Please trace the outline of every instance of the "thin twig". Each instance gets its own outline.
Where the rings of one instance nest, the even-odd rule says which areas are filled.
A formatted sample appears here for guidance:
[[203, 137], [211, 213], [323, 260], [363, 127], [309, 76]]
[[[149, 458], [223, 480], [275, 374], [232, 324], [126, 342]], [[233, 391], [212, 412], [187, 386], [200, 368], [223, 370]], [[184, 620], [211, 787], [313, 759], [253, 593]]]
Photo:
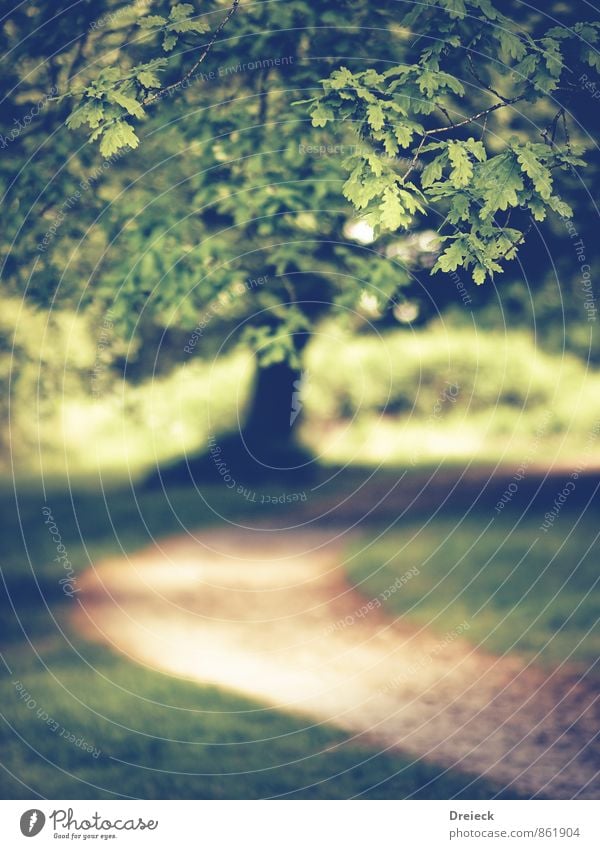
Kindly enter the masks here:
[[462, 121], [457, 123], [453, 123], [449, 126], [434, 128], [426, 131], [424, 135], [428, 136], [448, 132], [466, 125], [490, 114], [498, 109], [511, 105], [524, 99], [524, 95], [520, 95], [518, 96], [496, 104]]
[[221, 22], [214, 31], [199, 57], [193, 65], [181, 79], [163, 88], [149, 96], [141, 104], [145, 106], [159, 99], [166, 93], [179, 87], [192, 77], [197, 68], [204, 60], [212, 48], [218, 36], [234, 14], [239, 6], [240, 0], [234, 0], [231, 7]]
[[483, 141], [487, 127], [487, 116], [488, 118], [487, 114], [484, 118], [480, 140]]
[[[562, 114], [564, 114], [564, 109], [562, 106], [557, 112], [554, 117], [550, 123], [541, 133], [542, 139], [543, 137], [545, 143], [553, 147], [555, 138], [558, 122]], [[548, 137], [550, 134], [550, 140]]]
[[421, 150], [425, 143], [427, 138], [426, 132], [422, 137], [420, 143], [416, 149], [412, 159], [407, 170], [402, 177], [402, 183], [405, 184], [408, 177], [412, 172], [415, 168], [417, 164]]
[[449, 126], [435, 128], [424, 131], [420, 142], [415, 152], [407, 170], [401, 179], [404, 184], [407, 178], [415, 168], [422, 148], [429, 137], [454, 130], [473, 122], [482, 117], [485, 119], [484, 130], [487, 123], [487, 116], [498, 109], [502, 108], [524, 99], [524, 95], [520, 95], [505, 102], [498, 103], [460, 122], [456, 123], [451, 122]]
[[565, 109], [563, 109], [562, 112], [563, 130], [565, 139], [565, 143], [567, 148], [568, 153], [570, 154], [572, 153], [570, 136], [569, 134], [567, 122]]
[[451, 117], [446, 108], [444, 107], [440, 104], [436, 103], [436, 107], [441, 111], [444, 116], [449, 122], [451, 126], [454, 126], [454, 122], [453, 122]]
[[470, 68], [471, 72], [476, 80], [484, 89], [493, 94], [501, 100], [506, 103], [507, 99], [491, 86], [483, 81], [476, 71], [472, 56], [468, 52], [467, 58]]
[[[511, 241], [507, 249], [498, 257], [496, 257], [494, 261], [504, 260], [509, 252], [515, 247], [517, 247], [522, 244], [525, 240], [528, 234], [532, 229], [534, 225], [533, 220], [528, 227], [519, 235], [519, 237]], [[506, 226], [505, 224], [504, 227], [499, 229], [503, 230]]]

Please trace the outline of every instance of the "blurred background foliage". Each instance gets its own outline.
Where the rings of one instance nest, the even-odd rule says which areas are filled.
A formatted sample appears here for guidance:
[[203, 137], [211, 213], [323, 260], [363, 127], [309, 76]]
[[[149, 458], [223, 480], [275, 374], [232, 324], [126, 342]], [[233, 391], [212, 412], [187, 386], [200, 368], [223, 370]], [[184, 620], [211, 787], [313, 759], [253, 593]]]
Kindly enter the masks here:
[[[325, 463], [411, 463], [520, 461], [538, 444], [533, 463], [541, 467], [550, 458], [561, 466], [576, 458], [600, 414], [600, 376], [575, 354], [546, 352], [526, 330], [486, 331], [437, 321], [414, 331], [396, 330], [358, 335], [332, 321], [323, 323], [306, 351], [301, 393], [303, 420], [299, 438]], [[163, 375], [131, 383], [117, 376], [101, 358], [87, 321], [67, 310], [48, 314], [7, 298], [0, 323], [4, 338], [1, 378], [12, 399], [9, 427], [8, 392], [3, 393], [3, 469], [6, 474], [12, 463], [17, 474], [31, 478], [42, 471], [47, 475], [83, 480], [88, 473], [102, 471], [107, 478], [139, 477], [155, 463], [205, 449], [209, 436], [234, 431], [248, 404], [255, 366], [253, 352], [241, 349], [213, 360], [193, 359]], [[536, 435], [544, 437], [541, 451]]]

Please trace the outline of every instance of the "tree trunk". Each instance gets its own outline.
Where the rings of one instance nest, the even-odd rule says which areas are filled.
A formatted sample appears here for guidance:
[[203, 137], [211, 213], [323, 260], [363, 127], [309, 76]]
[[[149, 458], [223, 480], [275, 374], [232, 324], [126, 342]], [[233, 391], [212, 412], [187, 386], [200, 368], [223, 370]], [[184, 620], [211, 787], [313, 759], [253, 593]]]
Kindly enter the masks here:
[[292, 460], [295, 452], [296, 434], [302, 415], [302, 400], [303, 376], [302, 371], [284, 362], [275, 364], [259, 369], [256, 376], [253, 396], [241, 437], [249, 452], [258, 462], [269, 466], [278, 464], [278, 456], [286, 466], [285, 456]]
[[[295, 481], [306, 481], [314, 472], [313, 456], [297, 442], [297, 434], [303, 411], [303, 390], [308, 376], [302, 370], [281, 362], [257, 369], [252, 396], [242, 429], [222, 435], [214, 435], [210, 447], [200, 455], [179, 461], [150, 475], [145, 483], [151, 488], [162, 483], [183, 486], [193, 483], [213, 482], [228, 475], [238, 484], [278, 481], [292, 489]], [[296, 349], [300, 354], [308, 340], [306, 336], [296, 341]]]

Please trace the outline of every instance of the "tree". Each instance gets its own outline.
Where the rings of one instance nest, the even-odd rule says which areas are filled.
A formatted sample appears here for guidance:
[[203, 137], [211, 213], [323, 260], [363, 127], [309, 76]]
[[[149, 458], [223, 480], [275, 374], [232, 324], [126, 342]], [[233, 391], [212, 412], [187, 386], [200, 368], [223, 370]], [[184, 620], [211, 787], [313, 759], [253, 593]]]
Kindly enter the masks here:
[[[441, 0], [405, 8], [391, 2], [290, 2], [247, 6], [217, 3], [207, 13], [191, 4], [148, 1], [127, 6], [112, 2], [80, 8], [73, 19], [64, 4], [37, 3], [36, 22], [18, 10], [10, 37], [25, 36], [16, 52], [15, 90], [32, 98], [54, 89], [61, 92], [39, 120], [9, 142], [27, 168], [19, 173], [18, 200], [26, 211], [6, 237], [18, 239], [8, 258], [9, 285], [43, 305], [65, 297], [99, 317], [109, 308], [118, 334], [133, 339], [121, 367], [131, 380], [190, 356], [211, 356], [223, 340], [250, 345], [258, 357], [256, 392], [241, 436], [226, 443], [229, 462], [241, 462], [249, 446], [261, 475], [266, 467], [303, 466], [305, 459], [293, 446], [291, 399], [300, 378], [301, 354], [316, 324], [333, 311], [355, 328], [366, 320], [394, 321], [407, 301], [423, 321], [458, 298], [455, 287], [430, 283], [429, 270], [445, 275], [466, 268], [480, 287], [479, 302], [494, 296], [493, 280], [516, 259], [531, 230], [550, 215], [566, 220], [572, 213], [562, 188], [581, 165], [585, 134], [571, 113], [581, 99], [581, 76], [598, 66], [598, 21], [550, 26], [534, 11], [515, 16], [487, 0]], [[420, 229], [439, 231], [440, 244], [404, 263], [394, 259], [402, 232]], [[83, 142], [79, 151], [57, 122], [64, 120]], [[18, 260], [29, 251], [37, 258], [34, 275]], [[89, 179], [99, 169], [96, 142], [104, 161], [99, 178]], [[41, 35], [53, 22], [50, 44]]]

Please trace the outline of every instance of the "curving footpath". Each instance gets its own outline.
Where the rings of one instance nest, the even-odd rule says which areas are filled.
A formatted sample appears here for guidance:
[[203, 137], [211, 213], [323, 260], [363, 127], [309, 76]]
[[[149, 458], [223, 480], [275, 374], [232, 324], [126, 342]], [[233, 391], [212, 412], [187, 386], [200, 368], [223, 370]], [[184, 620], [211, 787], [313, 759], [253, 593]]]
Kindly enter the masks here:
[[173, 675], [228, 688], [282, 710], [304, 714], [319, 722], [332, 722], [374, 747], [393, 749], [487, 777], [526, 796], [598, 798], [600, 712], [597, 689], [571, 668], [547, 672], [514, 656], [497, 657], [472, 648], [465, 638], [444, 639], [373, 607], [363, 616], [368, 601], [347, 584], [341, 566], [343, 543], [334, 533], [314, 530], [293, 532], [228, 528], [160, 541], [131, 557], [104, 561], [82, 575], [73, 624], [86, 638], [102, 641], [132, 660]]

